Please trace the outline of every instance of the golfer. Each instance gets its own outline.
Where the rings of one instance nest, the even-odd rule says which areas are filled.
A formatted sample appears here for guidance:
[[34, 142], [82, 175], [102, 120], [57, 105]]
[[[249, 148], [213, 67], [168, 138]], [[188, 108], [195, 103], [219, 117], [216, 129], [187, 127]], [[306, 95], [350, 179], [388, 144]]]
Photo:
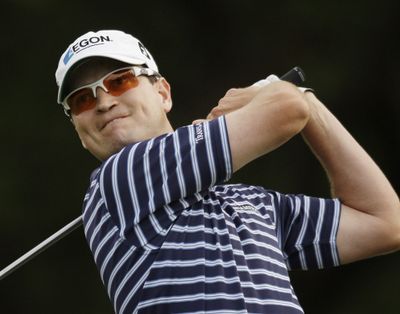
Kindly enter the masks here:
[[[318, 269], [336, 266], [400, 249], [400, 211], [399, 198], [382, 172], [370, 157], [334, 116], [317, 98], [313, 92], [299, 88], [272, 75], [263, 81], [249, 87], [229, 90], [205, 119], [173, 130], [167, 115], [172, 109], [171, 89], [169, 83], [161, 74], [151, 54], [139, 40], [121, 31], [103, 30], [84, 34], [76, 39], [61, 56], [56, 74], [59, 89], [58, 98], [85, 148], [100, 161], [99, 167], [93, 171], [83, 206], [84, 231], [105, 288], [117, 313], [303, 313], [302, 309], [290, 282], [288, 271], [292, 269]], [[331, 184], [332, 198], [326, 199], [299, 194], [289, 195], [263, 187], [227, 182], [235, 171], [259, 157], [272, 152], [299, 133], [322, 165]], [[187, 75], [195, 89], [202, 84]], [[192, 106], [189, 98], [186, 105]]]

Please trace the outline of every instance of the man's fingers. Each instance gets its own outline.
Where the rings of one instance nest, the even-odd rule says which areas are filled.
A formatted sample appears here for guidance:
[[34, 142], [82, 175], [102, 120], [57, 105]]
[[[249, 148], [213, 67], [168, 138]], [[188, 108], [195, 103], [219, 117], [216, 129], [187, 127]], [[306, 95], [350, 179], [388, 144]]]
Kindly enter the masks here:
[[240, 93], [241, 89], [235, 88], [231, 88], [226, 92], [225, 96], [232, 96], [237, 94]]
[[208, 119], [197, 119], [192, 122], [193, 125], [196, 124], [202, 123], [208, 121]]
[[259, 86], [250, 86], [243, 88], [232, 88], [228, 90], [224, 96], [218, 101], [218, 105], [213, 108], [207, 116], [206, 119], [209, 120], [217, 118], [223, 115], [241, 108], [249, 102], [254, 96], [260, 88]]
[[207, 118], [208, 120], [217, 118], [218, 117], [224, 114], [223, 110], [220, 107], [222, 106], [217, 106], [213, 108], [207, 116]]
[[206, 119], [197, 119], [192, 121], [192, 124], [197, 124], [210, 120], [214, 119], [224, 114], [223, 110], [220, 110], [222, 109], [218, 107], [220, 106], [217, 106], [213, 108], [212, 109], [208, 115], [207, 115]]

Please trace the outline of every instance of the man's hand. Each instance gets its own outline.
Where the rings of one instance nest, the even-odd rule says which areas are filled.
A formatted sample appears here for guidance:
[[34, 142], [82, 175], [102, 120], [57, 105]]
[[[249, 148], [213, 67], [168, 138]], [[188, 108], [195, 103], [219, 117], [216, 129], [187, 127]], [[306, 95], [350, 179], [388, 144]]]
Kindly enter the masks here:
[[218, 101], [218, 105], [212, 108], [212, 109], [205, 119], [197, 119], [192, 122], [193, 124], [200, 123], [207, 120], [211, 120], [221, 116], [237, 110], [248, 104], [260, 91], [262, 87], [279, 80], [277, 76], [272, 74], [266, 78], [257, 82], [250, 86], [243, 88], [233, 88], [229, 89], [223, 97]]
[[223, 97], [218, 101], [218, 105], [212, 108], [212, 109], [205, 119], [198, 119], [193, 121], [193, 124], [201, 123], [201, 122], [214, 119], [218, 117], [234, 111], [241, 108], [249, 103], [260, 90], [262, 87], [253, 85], [245, 88], [233, 88], [229, 89]]

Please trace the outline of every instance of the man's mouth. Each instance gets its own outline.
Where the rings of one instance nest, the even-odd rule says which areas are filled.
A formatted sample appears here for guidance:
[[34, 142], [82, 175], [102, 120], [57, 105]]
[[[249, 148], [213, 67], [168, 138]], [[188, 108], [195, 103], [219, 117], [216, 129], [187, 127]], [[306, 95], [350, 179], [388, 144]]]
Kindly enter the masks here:
[[106, 121], [103, 126], [102, 126], [100, 130], [104, 130], [106, 127], [111, 126], [116, 123], [117, 123], [121, 120], [125, 118], [127, 116], [121, 116], [113, 118], [112, 118]]

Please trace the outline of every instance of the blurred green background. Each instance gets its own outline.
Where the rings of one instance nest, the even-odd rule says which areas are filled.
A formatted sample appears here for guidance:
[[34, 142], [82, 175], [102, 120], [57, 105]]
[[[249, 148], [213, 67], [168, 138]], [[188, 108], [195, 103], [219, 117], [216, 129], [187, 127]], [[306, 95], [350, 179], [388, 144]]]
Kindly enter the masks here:
[[[272, 73], [281, 75], [297, 64], [307, 73], [307, 86], [313, 87], [319, 96], [375, 159], [399, 193], [400, 96], [399, 1], [393, 1], [227, 1], [99, 1], [3, 0], [0, 5], [1, 25], [1, 145], [0, 268], [4, 267], [79, 215], [90, 172], [99, 164], [83, 149], [70, 123], [56, 102], [57, 91], [54, 75], [60, 55], [75, 38], [89, 30], [120, 29], [138, 36], [153, 54], [162, 73], [172, 85], [174, 108], [170, 116], [174, 126], [181, 126], [206, 115], [228, 88], [248, 85]], [[81, 229], [72, 234], [0, 282], [0, 313], [113, 313]], [[300, 301], [307, 313], [400, 313], [400, 252], [325, 271], [293, 272], [291, 276]], [[285, 146], [248, 166], [236, 175], [231, 181], [257, 184], [288, 193], [304, 193], [316, 196], [329, 196], [329, 188], [323, 171], [300, 138], [296, 137]]]

